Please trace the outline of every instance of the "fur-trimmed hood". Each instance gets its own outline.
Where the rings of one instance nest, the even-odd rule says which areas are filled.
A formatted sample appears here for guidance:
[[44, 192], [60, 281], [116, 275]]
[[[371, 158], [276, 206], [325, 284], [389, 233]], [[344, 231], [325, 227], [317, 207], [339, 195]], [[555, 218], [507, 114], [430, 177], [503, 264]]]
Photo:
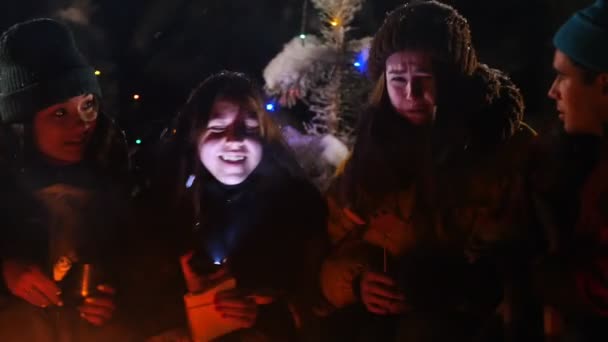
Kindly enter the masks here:
[[473, 144], [489, 144], [493, 145], [507, 140], [516, 134], [522, 127], [525, 107], [523, 97], [519, 89], [510, 79], [506, 74], [499, 70], [490, 67], [484, 64], [479, 64], [473, 75], [473, 85], [479, 97], [479, 108], [471, 113], [470, 122], [470, 126], [471, 137]]

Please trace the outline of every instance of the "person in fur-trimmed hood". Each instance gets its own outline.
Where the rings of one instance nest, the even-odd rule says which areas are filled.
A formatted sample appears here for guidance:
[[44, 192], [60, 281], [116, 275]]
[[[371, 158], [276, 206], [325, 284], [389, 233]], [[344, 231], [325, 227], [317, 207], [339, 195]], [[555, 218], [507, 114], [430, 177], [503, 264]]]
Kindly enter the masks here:
[[[116, 278], [121, 239], [118, 234], [128, 196], [126, 189], [128, 159], [124, 135], [100, 109], [101, 92], [94, 72], [81, 55], [67, 26], [51, 19], [41, 18], [15, 24], [0, 36], [0, 159], [3, 172], [0, 201], [2, 221], [1, 241], [2, 283], [6, 287], [0, 294], [0, 341], [126, 341], [130, 336], [116, 318], [118, 305], [115, 294], [120, 282]], [[87, 281], [79, 281], [87, 274], [91, 276]]]
[[329, 233], [333, 243], [333, 253], [325, 261], [321, 276], [323, 291], [328, 301], [339, 310], [326, 317], [327, 336], [358, 340], [396, 340], [419, 341], [460, 340], [483, 335], [497, 317], [495, 313], [503, 297], [504, 280], [501, 274], [513, 245], [526, 236], [518, 229], [525, 213], [519, 168], [523, 162], [519, 152], [533, 134], [522, 121], [524, 108], [521, 93], [504, 73], [478, 62], [467, 21], [454, 8], [436, 1], [412, 1], [391, 12], [375, 36], [370, 50], [369, 73], [376, 85], [361, 120], [353, 153], [329, 190], [328, 201], [330, 210]]

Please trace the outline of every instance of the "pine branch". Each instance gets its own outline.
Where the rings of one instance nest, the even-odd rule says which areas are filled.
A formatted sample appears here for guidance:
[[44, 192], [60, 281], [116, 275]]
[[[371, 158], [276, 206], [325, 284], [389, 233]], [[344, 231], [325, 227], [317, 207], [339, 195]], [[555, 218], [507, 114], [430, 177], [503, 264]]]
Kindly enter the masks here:
[[368, 49], [371, 39], [348, 41], [347, 34], [351, 29], [350, 24], [361, 7], [363, 0], [311, 0], [320, 13], [321, 19], [327, 23], [321, 31], [322, 39], [307, 35], [303, 45], [301, 40], [292, 40], [284, 49], [268, 66], [264, 72], [268, 92], [283, 97], [286, 93], [295, 92], [314, 114], [313, 118], [304, 125], [307, 134], [319, 136], [329, 134], [337, 137], [350, 147], [354, 141], [354, 130], [358, 114], [364, 104], [370, 85], [364, 74], [353, 66], [358, 54]]

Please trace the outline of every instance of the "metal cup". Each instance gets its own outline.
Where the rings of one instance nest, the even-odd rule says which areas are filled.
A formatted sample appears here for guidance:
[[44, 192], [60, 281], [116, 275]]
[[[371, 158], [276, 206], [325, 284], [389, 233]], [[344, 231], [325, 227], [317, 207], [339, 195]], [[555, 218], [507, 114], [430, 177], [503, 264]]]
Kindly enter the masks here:
[[79, 278], [79, 283], [78, 290], [80, 293], [80, 297], [84, 298], [88, 297], [91, 293], [91, 291], [96, 287], [92, 287], [92, 277], [93, 267], [91, 263], [86, 263], [82, 265], [81, 274]]
[[81, 305], [84, 299], [95, 294], [97, 290], [97, 286], [101, 284], [102, 278], [101, 280], [102, 274], [99, 267], [91, 263], [75, 263], [69, 273], [59, 284], [59, 285], [62, 290], [62, 299], [66, 305]]

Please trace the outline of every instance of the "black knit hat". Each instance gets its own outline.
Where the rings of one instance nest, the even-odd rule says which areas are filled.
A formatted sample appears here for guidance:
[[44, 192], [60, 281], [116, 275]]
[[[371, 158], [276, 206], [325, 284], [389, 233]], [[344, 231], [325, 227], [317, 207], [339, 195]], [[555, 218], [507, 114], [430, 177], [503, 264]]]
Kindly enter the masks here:
[[63, 102], [72, 97], [84, 94], [91, 93], [97, 96], [101, 96], [101, 91], [93, 70], [87, 63], [76, 47], [72, 33], [66, 26], [54, 20], [45, 18], [32, 20], [17, 24], [11, 27], [0, 36], [0, 116], [3, 123], [27, 122], [32, 120], [35, 113], [51, 105]]
[[467, 20], [452, 7], [434, 0], [427, 1], [423, 0], [413, 0], [397, 8], [390, 13], [374, 37], [369, 56], [368, 71], [372, 80], [376, 81], [384, 71], [386, 59], [393, 53], [407, 49], [417, 49], [430, 51], [434, 59], [454, 68], [456, 72], [466, 75], [471, 75], [474, 71], [478, 64], [476, 54], [472, 44], [470, 30]]

